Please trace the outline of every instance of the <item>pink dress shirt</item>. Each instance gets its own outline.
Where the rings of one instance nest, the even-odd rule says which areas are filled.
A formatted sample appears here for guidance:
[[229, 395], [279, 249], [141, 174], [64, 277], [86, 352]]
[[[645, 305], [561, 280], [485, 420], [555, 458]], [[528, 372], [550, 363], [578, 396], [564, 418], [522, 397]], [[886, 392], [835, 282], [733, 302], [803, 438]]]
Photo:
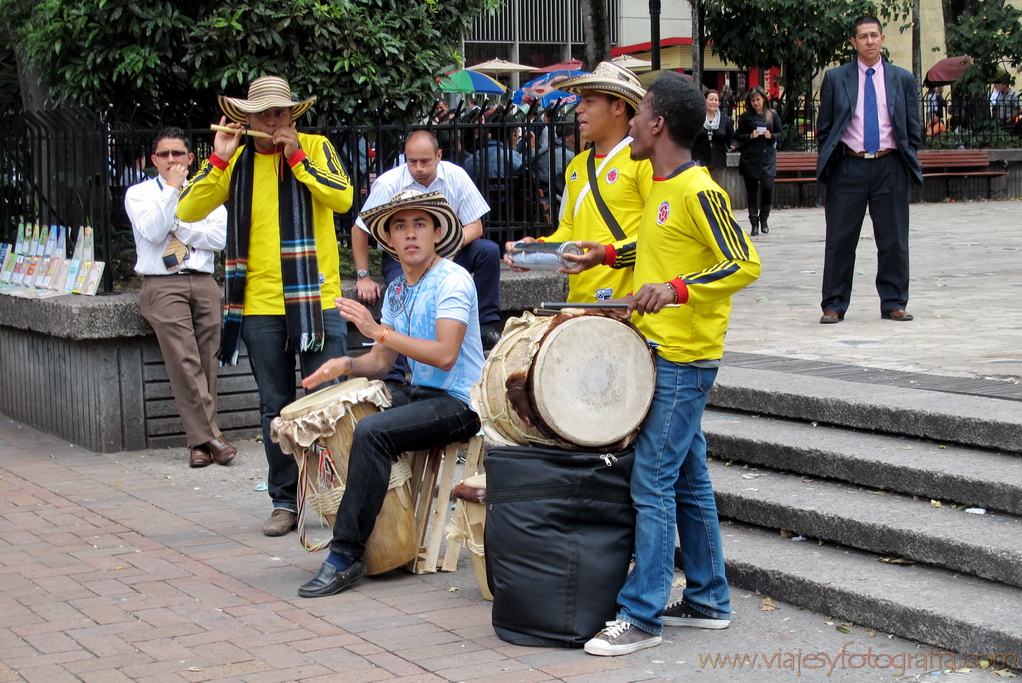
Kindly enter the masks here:
[[[873, 78], [877, 99], [880, 139], [880, 151], [897, 148], [893, 132], [890, 115], [887, 104], [886, 85], [884, 75], [884, 62], [881, 58], [873, 67], [875, 71]], [[841, 138], [841, 142], [847, 145], [854, 152], [864, 152], [864, 131], [863, 118], [866, 71], [869, 67], [857, 58], [858, 74], [858, 91], [855, 110], [850, 123]]]

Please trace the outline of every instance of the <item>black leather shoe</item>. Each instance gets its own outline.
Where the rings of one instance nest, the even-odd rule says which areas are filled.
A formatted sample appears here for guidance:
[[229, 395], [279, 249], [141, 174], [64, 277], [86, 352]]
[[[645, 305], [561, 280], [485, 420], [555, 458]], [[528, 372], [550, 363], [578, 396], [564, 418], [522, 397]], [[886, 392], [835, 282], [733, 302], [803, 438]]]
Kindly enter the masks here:
[[481, 336], [481, 340], [484, 352], [491, 350], [501, 339], [501, 334], [490, 325], [488, 324], [480, 325]]
[[321, 597], [333, 595], [342, 592], [366, 574], [366, 567], [363, 561], [355, 561], [353, 565], [343, 572], [337, 570], [334, 566], [324, 562], [316, 576], [310, 581], [300, 587], [297, 592], [300, 597]]

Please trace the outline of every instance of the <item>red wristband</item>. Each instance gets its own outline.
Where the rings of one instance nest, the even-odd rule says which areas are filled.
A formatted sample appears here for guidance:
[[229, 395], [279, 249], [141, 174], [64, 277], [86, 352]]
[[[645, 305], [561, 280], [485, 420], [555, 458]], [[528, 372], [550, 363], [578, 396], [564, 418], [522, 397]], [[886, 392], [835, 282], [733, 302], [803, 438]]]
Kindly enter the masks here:
[[604, 245], [605, 251], [605, 257], [602, 265], [608, 266], [612, 266], [616, 261], [616, 250], [613, 245]]
[[292, 167], [296, 166], [299, 163], [306, 158], [306, 154], [303, 149], [299, 148], [296, 152], [287, 159], [287, 163]]
[[229, 161], [224, 160], [214, 153], [209, 156], [210, 164], [217, 168], [221, 170], [226, 170], [229, 165]]
[[666, 283], [673, 286], [677, 295], [677, 303], [682, 304], [687, 303], [689, 296], [687, 286], [683, 279], [673, 279]]

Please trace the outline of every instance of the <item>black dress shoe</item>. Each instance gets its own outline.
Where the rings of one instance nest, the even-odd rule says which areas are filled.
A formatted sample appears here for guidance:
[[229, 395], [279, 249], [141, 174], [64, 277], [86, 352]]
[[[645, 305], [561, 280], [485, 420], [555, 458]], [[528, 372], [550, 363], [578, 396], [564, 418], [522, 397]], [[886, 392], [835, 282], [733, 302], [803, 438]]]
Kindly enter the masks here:
[[298, 589], [298, 596], [303, 597], [322, 597], [336, 594], [346, 589], [366, 574], [366, 565], [360, 560], [344, 571], [339, 571], [331, 564], [324, 562], [316, 576]]
[[480, 325], [482, 347], [483, 347], [484, 352], [491, 350], [501, 339], [501, 334], [489, 324]]

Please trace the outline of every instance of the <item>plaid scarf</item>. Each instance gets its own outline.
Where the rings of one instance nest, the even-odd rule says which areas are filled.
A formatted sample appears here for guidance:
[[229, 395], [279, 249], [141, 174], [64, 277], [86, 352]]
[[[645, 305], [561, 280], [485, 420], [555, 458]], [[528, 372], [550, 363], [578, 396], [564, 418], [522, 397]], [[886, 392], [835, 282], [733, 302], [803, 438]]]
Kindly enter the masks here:
[[[285, 352], [322, 350], [325, 341], [311, 193], [294, 175], [282, 158], [278, 179], [278, 219], [280, 228], [281, 270], [288, 340]], [[252, 205], [255, 152], [254, 145], [245, 145], [232, 173], [228, 203], [227, 242], [225, 264], [226, 281], [223, 332], [218, 357], [223, 365], [237, 364], [244, 311]]]

